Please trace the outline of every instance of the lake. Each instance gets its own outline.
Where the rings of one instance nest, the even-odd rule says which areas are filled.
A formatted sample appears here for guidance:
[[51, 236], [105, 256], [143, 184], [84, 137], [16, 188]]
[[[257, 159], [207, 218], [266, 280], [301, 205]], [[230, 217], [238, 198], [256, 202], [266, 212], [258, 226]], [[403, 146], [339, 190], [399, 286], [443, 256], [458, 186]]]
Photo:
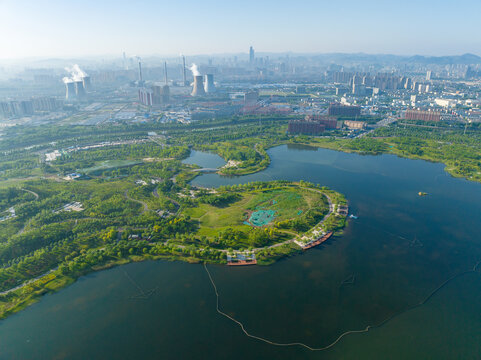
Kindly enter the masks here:
[[[356, 220], [351, 219], [342, 236], [335, 236], [323, 245], [270, 266], [235, 267], [208, 265], [218, 289], [222, 309], [242, 322], [250, 333], [277, 342], [301, 342], [313, 347], [324, 347], [349, 330], [361, 330], [398, 313], [391, 321], [366, 333], [348, 335], [327, 351], [313, 352], [300, 347], [277, 347], [247, 337], [237, 325], [216, 312], [214, 290], [202, 265], [161, 261], [130, 264], [86, 276], [67, 288], [0, 322], [0, 359], [246, 359], [398, 359], [417, 358], [426, 359], [481, 358], [481, 271], [468, 273], [446, 284], [423, 305], [406, 312], [404, 310], [423, 301], [434, 290], [452, 276], [471, 269], [481, 258], [481, 185], [452, 177], [443, 171], [445, 165], [399, 158], [391, 155], [363, 156], [301, 146], [281, 146], [268, 150], [272, 165], [260, 173], [239, 177], [222, 177], [216, 174], [204, 174], [193, 180], [194, 185], [216, 186], [262, 180], [304, 180], [325, 185], [344, 194], [350, 203], [350, 212], [358, 216]], [[210, 168], [222, 166], [224, 161], [215, 155], [194, 151], [187, 162]], [[138, 286], [144, 291], [155, 290], [149, 299], [140, 298]], [[419, 197], [419, 191], [427, 192], [429, 196]]]

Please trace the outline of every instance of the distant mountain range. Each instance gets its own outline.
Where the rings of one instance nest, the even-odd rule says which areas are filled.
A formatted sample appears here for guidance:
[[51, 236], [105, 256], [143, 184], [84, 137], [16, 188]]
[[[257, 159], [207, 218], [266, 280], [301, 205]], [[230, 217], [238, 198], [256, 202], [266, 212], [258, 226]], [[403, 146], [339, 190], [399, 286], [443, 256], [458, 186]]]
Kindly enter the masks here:
[[[435, 65], [468, 65], [481, 64], [481, 57], [477, 55], [469, 53], [461, 55], [437, 56], [426, 56], [416, 55], [412, 56], [385, 54], [347, 53], [299, 53], [289, 52], [279, 53], [257, 52], [256, 58], [269, 56], [271, 60], [282, 60], [288, 57], [292, 60], [303, 62], [301, 61], [316, 62], [322, 64], [353, 65], [357, 64], [362, 65], [401, 65], [406, 64]], [[61, 68], [77, 63], [89, 68], [110, 68], [113, 64], [122, 65], [121, 55], [107, 55], [97, 57], [93, 56], [73, 58], [34, 58], [19, 60], [0, 61], [0, 65], [20, 67], [24, 66], [44, 68], [44, 67]], [[213, 58], [229, 58], [236, 57], [243, 61], [247, 61], [248, 57], [248, 53], [224, 53], [226, 54], [195, 55], [191, 55], [187, 57], [188, 62], [204, 63]], [[142, 57], [147, 66], [159, 66], [166, 60], [178, 64], [180, 60], [179, 56], [146, 55]]]
[[419, 55], [408, 57], [405, 61], [415, 63], [434, 64], [477, 64], [481, 63], [481, 57], [470, 53], [465, 53], [467, 54], [452, 56], [445, 56], [433, 57], [419, 56]]
[[423, 65], [434, 64], [440, 65], [455, 64], [465, 65], [474, 64], [481, 64], [481, 57], [474, 54], [467, 53], [462, 55], [440, 56], [422, 56], [420, 55], [408, 56], [385, 54], [376, 54], [354, 53], [353, 54], [343, 53], [313, 54], [300, 54], [290, 53], [289, 56], [293, 58], [297, 56], [316, 58], [320, 61], [340, 64], [347, 63], [366, 63], [373, 64], [377, 63], [384, 64], [425, 64]]

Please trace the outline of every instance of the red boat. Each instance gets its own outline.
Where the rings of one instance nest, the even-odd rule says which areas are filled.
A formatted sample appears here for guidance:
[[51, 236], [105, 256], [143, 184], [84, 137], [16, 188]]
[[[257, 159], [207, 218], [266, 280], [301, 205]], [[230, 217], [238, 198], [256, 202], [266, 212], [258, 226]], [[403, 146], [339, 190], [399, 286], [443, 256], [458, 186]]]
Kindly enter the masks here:
[[231, 261], [226, 264], [229, 266], [234, 266], [251, 265], [255, 265], [257, 264], [257, 260], [255, 259], [251, 260], [243, 260]]

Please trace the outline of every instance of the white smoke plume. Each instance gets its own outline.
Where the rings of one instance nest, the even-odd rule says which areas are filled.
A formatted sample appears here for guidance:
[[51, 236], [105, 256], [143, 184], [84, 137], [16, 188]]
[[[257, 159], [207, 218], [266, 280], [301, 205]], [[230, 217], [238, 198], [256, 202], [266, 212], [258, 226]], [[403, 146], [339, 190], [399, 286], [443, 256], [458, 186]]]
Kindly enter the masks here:
[[68, 83], [73, 82], [72, 78], [68, 77], [65, 77], [61, 80], [65, 83]]
[[191, 72], [192, 72], [193, 76], [199, 76], [201, 75], [196, 64], [194, 63], [193, 63], [190, 68]]
[[64, 78], [63, 81], [66, 82], [70, 82], [65, 80], [68, 79], [71, 81], [81, 81], [83, 77], [88, 76], [79, 66], [78, 64], [75, 64], [71, 67], [66, 67], [65, 70], [70, 73], [70, 78]]

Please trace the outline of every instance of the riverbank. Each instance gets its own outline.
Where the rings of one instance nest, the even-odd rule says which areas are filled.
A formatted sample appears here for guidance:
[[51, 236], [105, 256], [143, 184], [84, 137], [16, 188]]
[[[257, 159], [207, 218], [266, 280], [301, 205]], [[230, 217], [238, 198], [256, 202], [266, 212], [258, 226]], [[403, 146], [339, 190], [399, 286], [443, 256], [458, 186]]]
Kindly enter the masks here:
[[405, 158], [445, 164], [445, 171], [453, 177], [462, 178], [472, 181], [481, 182], [481, 144], [470, 138], [464, 138], [456, 133], [454, 142], [450, 134], [439, 135], [439, 141], [426, 138], [427, 134], [418, 131], [410, 135], [396, 136], [396, 132], [386, 133], [386, 129], [376, 130], [376, 131], [365, 137], [351, 139], [330, 137], [313, 137], [305, 136], [293, 137], [279, 141], [267, 142], [259, 146], [262, 150], [262, 160], [247, 168], [229, 168], [227, 172], [223, 169], [219, 173], [223, 175], [245, 175], [255, 173], [263, 170], [269, 166], [270, 160], [266, 150], [282, 145], [302, 145], [339, 151], [347, 153], [355, 153], [369, 155], [392, 154]]
[[[272, 179], [297, 180], [301, 178], [326, 185], [347, 195], [351, 211], [359, 217], [349, 222], [342, 238], [334, 237], [319, 247], [269, 266], [233, 267], [207, 265], [218, 287], [222, 309], [242, 321], [250, 333], [278, 342], [299, 341], [311, 346], [328, 345], [346, 330], [363, 329], [419, 302], [451, 276], [471, 268], [480, 257], [477, 225], [481, 218], [479, 184], [446, 176], [441, 165], [389, 156], [363, 156], [321, 149], [315, 151], [299, 146], [282, 146], [268, 151], [273, 163], [266, 171], [244, 177], [229, 178], [211, 174], [197, 176], [191, 185], [209, 188]], [[117, 357], [139, 357], [139, 348], [145, 358], [154, 356], [195, 358], [199, 341], [209, 345], [211, 357], [237, 349], [233, 356], [240, 359], [247, 353], [256, 353], [263, 357], [288, 359], [304, 356], [305, 350], [297, 348], [274, 348], [244, 337], [242, 332], [215, 312], [215, 296], [207, 275], [200, 265], [191, 265], [181, 261], [143, 261], [89, 275], [22, 312], [2, 321], [2, 353], [5, 357], [42, 358], [68, 357], [99, 358], [113, 351]], [[330, 358], [377, 357], [381, 348], [383, 354], [395, 354], [396, 359], [407, 358], [443, 357], [446, 335], [451, 338], [450, 347], [464, 349], [463, 356], [472, 359], [479, 339], [476, 299], [480, 292], [479, 275], [472, 274], [443, 288], [427, 306], [400, 316], [381, 329], [344, 338], [331, 350], [321, 355]], [[126, 272], [147, 294], [150, 289], [158, 289], [146, 300], [133, 298], [140, 292], [124, 273]], [[179, 350], [179, 333], [189, 350]], [[419, 189], [428, 192], [430, 197], [418, 197]], [[356, 278], [354, 284], [343, 283], [351, 275]], [[98, 354], [99, 344], [103, 344], [104, 353]], [[131, 191], [132, 198], [144, 199]], [[138, 213], [141, 207], [134, 203]], [[287, 320], [292, 326], [284, 327]]]
[[[7, 291], [0, 295], [0, 320], [16, 313], [41, 300], [44, 295], [55, 293], [74, 283], [81, 277], [92, 273], [135, 262], [152, 261], [158, 260], [169, 261], [183, 261], [189, 263], [199, 263], [200, 260], [190, 256], [186, 257], [171, 255], [163, 255], [153, 256], [149, 254], [137, 255], [112, 260], [83, 269], [76, 274], [67, 275], [63, 274], [61, 270], [54, 270], [34, 280], [29, 281], [24, 284], [17, 287], [11, 291]], [[213, 264], [221, 264], [226, 262], [224, 261], [202, 260], [205, 262]]]
[[421, 160], [444, 164], [446, 172], [452, 176], [458, 178], [463, 178], [470, 181], [481, 182], [481, 163], [476, 159], [481, 158], [481, 148], [475, 149], [469, 146], [461, 146], [462, 150], [451, 144], [440, 144], [439, 142], [426, 140], [422, 146], [414, 147], [409, 147], [404, 144], [402, 138], [398, 137], [386, 137], [384, 138], [363, 138], [351, 140], [323, 138], [312, 138], [307, 141], [295, 142], [297, 144], [340, 151], [348, 153], [355, 153], [369, 155], [392, 154], [404, 158], [416, 160]]
[[[233, 251], [244, 251], [248, 249], [255, 252], [259, 265], [269, 265], [280, 259], [299, 252], [300, 247], [292, 242], [314, 227], [327, 231], [342, 229], [345, 225], [345, 217], [340, 216], [334, 211], [336, 204], [345, 204], [346, 200], [343, 195], [328, 189], [304, 182], [296, 183], [284, 181], [259, 182], [231, 188], [224, 188], [213, 191], [207, 189], [190, 187], [183, 190], [185, 193], [172, 194], [183, 201], [183, 205], [178, 204], [177, 213], [167, 222], [167, 226], [183, 222], [192, 229], [186, 235], [171, 237], [167, 240], [156, 240], [161, 227], [157, 225], [153, 226], [151, 236], [124, 236], [125, 225], [117, 228], [112, 227], [99, 237], [104, 241], [99, 246], [83, 249], [79, 255], [67, 258], [54, 269], [0, 293], [0, 318], [4, 318], [29, 306], [45, 294], [55, 292], [72, 283], [85, 274], [132, 262], [155, 260], [184, 261], [190, 263], [206, 262], [216, 264], [226, 264], [227, 254]], [[256, 225], [246, 225], [246, 211], [251, 214], [253, 210], [260, 212], [272, 207], [277, 222]], [[139, 213], [141, 217], [151, 212], [146, 201], [132, 198], [126, 190], [121, 192], [128, 200], [139, 205]], [[160, 188], [156, 187], [149, 195], [159, 199]], [[328, 211], [324, 204], [324, 196], [329, 204]]]

